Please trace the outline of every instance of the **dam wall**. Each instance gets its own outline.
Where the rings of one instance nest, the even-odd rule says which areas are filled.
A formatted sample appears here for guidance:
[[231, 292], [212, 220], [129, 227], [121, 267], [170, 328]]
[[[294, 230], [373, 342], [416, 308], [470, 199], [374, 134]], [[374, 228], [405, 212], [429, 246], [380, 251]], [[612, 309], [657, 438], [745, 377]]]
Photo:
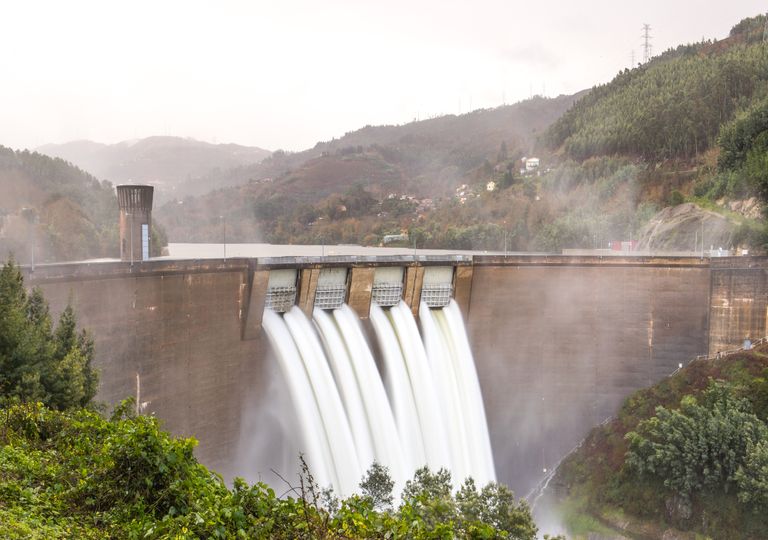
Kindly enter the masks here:
[[467, 325], [486, 405], [487, 416], [497, 468], [514, 481], [515, 490], [524, 495], [537, 482], [598, 423], [615, 413], [623, 400], [636, 389], [652, 384], [674, 371], [679, 364], [707, 351], [709, 273], [708, 262], [695, 259], [544, 257], [509, 257], [476, 259]]
[[746, 332], [755, 339], [766, 333], [766, 259], [744, 257], [727, 259], [561, 256], [430, 256], [172, 260], [78, 263], [38, 266], [32, 274], [26, 269], [27, 284], [41, 286], [55, 314], [71, 301], [82, 325], [94, 335], [101, 383], [97, 399], [109, 403], [136, 395], [144, 413], [157, 415], [173, 433], [197, 437], [199, 460], [228, 477], [243, 473], [243, 463], [238, 463], [238, 444], [243, 435], [245, 403], [267, 391], [273, 360], [269, 344], [260, 326], [265, 303], [276, 301], [275, 270], [287, 274], [289, 298], [309, 314], [320, 297], [319, 290], [338, 277], [343, 298], [365, 320], [380, 275], [402, 275], [400, 295], [416, 313], [428, 290], [439, 296], [443, 279], [464, 314], [483, 393], [499, 479], [522, 495], [596, 424], [614, 413], [626, 395], [663, 377], [697, 355], [740, 345]]
[[740, 346], [746, 338], [754, 340], [768, 335], [768, 258], [739, 257], [712, 259], [711, 264], [710, 322], [708, 353], [713, 354]]
[[267, 340], [242, 340], [240, 313], [243, 308], [248, 275], [248, 263], [208, 261], [170, 263], [154, 262], [140, 264], [110, 263], [59, 265], [52, 267], [38, 267], [28, 281], [41, 287], [54, 313], [70, 302], [75, 307], [80, 326], [88, 329], [95, 341], [96, 361], [100, 379], [97, 400], [111, 404], [131, 396], [139, 398], [144, 412], [156, 414], [167, 428], [177, 435], [194, 436], [201, 442], [196, 455], [215, 470], [227, 471], [232, 457], [232, 442], [239, 437], [242, 395], [246, 392], [263, 392], [264, 379], [259, 376], [259, 358], [267, 357]]

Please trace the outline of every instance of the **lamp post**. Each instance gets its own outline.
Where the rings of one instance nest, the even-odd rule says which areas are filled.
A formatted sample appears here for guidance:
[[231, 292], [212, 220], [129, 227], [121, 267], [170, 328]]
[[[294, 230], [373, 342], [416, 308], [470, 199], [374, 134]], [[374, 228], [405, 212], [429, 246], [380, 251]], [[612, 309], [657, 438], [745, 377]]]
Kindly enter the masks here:
[[35, 249], [36, 239], [37, 225], [39, 221], [38, 215], [35, 213], [32, 224], [31, 229], [31, 271], [34, 272], [35, 270]]
[[29, 244], [30, 244], [30, 255], [31, 271], [34, 272], [35, 268], [35, 249], [36, 227], [39, 222], [39, 217], [35, 208], [22, 208], [21, 212], [27, 221]]
[[226, 249], [226, 219], [224, 215], [219, 216], [219, 217], [221, 221], [223, 229], [223, 252], [224, 258], [226, 261], [227, 256]]
[[506, 259], [508, 250], [507, 235], [508, 233], [507, 228], [507, 224], [506, 220], [503, 221], [504, 229], [504, 256]]

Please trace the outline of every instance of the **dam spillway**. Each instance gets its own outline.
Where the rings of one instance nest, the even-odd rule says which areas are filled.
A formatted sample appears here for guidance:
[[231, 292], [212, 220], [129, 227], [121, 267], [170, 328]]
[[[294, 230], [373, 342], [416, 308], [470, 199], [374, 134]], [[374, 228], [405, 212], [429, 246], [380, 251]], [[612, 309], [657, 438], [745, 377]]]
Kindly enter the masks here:
[[102, 374], [98, 399], [110, 403], [137, 394], [137, 379], [144, 412], [156, 414], [174, 434], [195, 436], [200, 442], [196, 455], [207, 465], [229, 477], [244, 473], [237, 457], [244, 430], [246, 403], [268, 391], [268, 373], [275, 361], [261, 324], [272, 271], [285, 270], [294, 275], [295, 303], [308, 317], [312, 314], [321, 272], [326, 269], [343, 269], [345, 302], [361, 317], [366, 332], [372, 331], [371, 298], [387, 291], [387, 272], [379, 268], [400, 269], [402, 299], [417, 317], [428, 268], [450, 268], [452, 275], [450, 295], [463, 313], [482, 391], [498, 478], [523, 494], [594, 425], [612, 414], [630, 392], [662, 378], [693, 356], [736, 347], [747, 337], [765, 336], [768, 259], [751, 257], [712, 259], [666, 257], [460, 256], [339, 257], [256, 259], [154, 260], [132, 265], [119, 262], [77, 263], [37, 266], [33, 274], [25, 269], [27, 284], [41, 286], [55, 314], [70, 301], [96, 341], [96, 364]]
[[470, 476], [482, 485], [495, 480], [492, 454], [477, 376], [458, 307], [454, 301], [434, 311], [423, 303], [420, 310], [424, 341], [420, 335], [410, 309], [402, 300], [385, 311], [374, 303], [371, 313], [384, 359], [387, 390], [356, 314], [346, 305], [327, 310], [315, 307], [313, 315], [314, 327], [296, 305], [282, 315], [270, 310], [264, 313], [263, 324], [278, 359], [298, 417], [302, 436], [295, 453], [304, 452], [313, 475], [321, 486], [333, 486], [335, 493], [348, 497], [355, 491], [361, 478], [374, 462], [386, 465], [399, 492], [419, 467], [450, 470], [458, 483]]

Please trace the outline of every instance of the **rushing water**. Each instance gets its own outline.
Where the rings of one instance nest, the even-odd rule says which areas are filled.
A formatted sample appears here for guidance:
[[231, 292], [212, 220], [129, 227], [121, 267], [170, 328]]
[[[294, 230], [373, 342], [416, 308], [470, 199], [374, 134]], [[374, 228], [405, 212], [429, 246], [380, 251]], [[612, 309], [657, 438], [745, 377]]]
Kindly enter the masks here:
[[470, 476], [481, 485], [496, 479], [481, 392], [460, 311], [455, 301], [441, 309], [431, 309], [423, 304], [420, 312], [421, 334], [409, 307], [403, 301], [388, 310], [372, 304], [370, 317], [381, 354], [382, 377], [357, 315], [346, 305], [332, 311], [314, 310], [312, 324], [297, 306], [282, 315], [269, 311], [264, 314], [263, 325], [275, 350], [299, 419], [304, 453], [315, 478], [321, 486], [332, 486], [336, 493], [345, 496], [357, 490], [362, 476], [374, 461], [387, 466], [398, 491], [420, 466], [427, 465], [432, 469], [449, 468], [456, 483]]

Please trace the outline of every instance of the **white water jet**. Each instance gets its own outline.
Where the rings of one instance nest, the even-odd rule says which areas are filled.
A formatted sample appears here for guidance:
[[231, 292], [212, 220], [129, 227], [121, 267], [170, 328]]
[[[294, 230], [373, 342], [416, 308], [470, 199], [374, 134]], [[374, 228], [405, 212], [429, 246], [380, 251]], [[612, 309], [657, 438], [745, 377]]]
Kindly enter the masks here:
[[334, 487], [340, 494], [347, 495], [355, 491], [364, 471], [360, 468], [349, 423], [335, 383], [317, 335], [308, 319], [298, 307], [294, 306], [290, 311], [284, 314], [284, 318], [299, 351], [317, 402], [323, 426], [329, 442], [336, 476]]
[[455, 356], [450, 349], [452, 345], [445, 337], [443, 332], [434, 318], [432, 309], [422, 302], [419, 311], [421, 325], [434, 388], [440, 403], [443, 404], [443, 413], [441, 417], [445, 432], [450, 442], [449, 446], [452, 472], [459, 481], [471, 475], [472, 465], [467, 441], [468, 435], [464, 413], [468, 404], [460, 390], [455, 363]]
[[461, 394], [466, 405], [464, 418], [467, 422], [466, 429], [468, 435], [469, 451], [474, 460], [473, 468], [478, 476], [474, 479], [483, 484], [495, 480], [495, 468], [480, 384], [460, 309], [455, 301], [451, 300], [447, 306], [440, 310], [434, 310], [433, 314], [443, 330], [447, 342], [453, 344], [449, 349], [454, 356], [454, 363]]
[[405, 464], [408, 471], [412, 471], [427, 464], [427, 460], [413, 392], [401, 349], [391, 322], [381, 307], [374, 303], [370, 309], [370, 320], [377, 336], [377, 340], [383, 356], [389, 398], [392, 405], [395, 420], [405, 456]]
[[434, 470], [443, 467], [450, 470], [451, 466], [450, 456], [448, 447], [449, 441], [445, 431], [438, 399], [432, 381], [432, 377], [425, 350], [414, 318], [408, 305], [401, 301], [388, 311], [402, 352], [409, 378], [418, 416], [421, 433], [428, 465]]
[[354, 369], [339, 329], [331, 315], [323, 310], [315, 308], [313, 312], [313, 318], [318, 327], [322, 339], [326, 346], [327, 356], [333, 372], [336, 383], [340, 391], [352, 430], [357, 456], [361, 469], [366, 470], [370, 467], [374, 460], [374, 450], [370, 426], [365, 411], [361, 394], [361, 386], [355, 375]]
[[315, 398], [305, 370], [301, 362], [301, 358], [283, 318], [268, 309], [264, 311], [262, 324], [276, 354], [288, 386], [292, 401], [297, 410], [297, 415], [300, 424], [303, 444], [306, 449], [306, 459], [319, 485], [326, 486], [338, 483], [335, 470], [331, 470], [333, 463], [328, 439], [324, 430]]
[[401, 488], [410, 476], [410, 471], [405, 470], [403, 453], [391, 408], [382, 381], [371, 352], [363, 334], [358, 317], [349, 306], [344, 305], [339, 309], [334, 310], [334, 316], [339, 324], [343, 336], [360, 386], [364, 404], [370, 427], [377, 461], [389, 468], [390, 474], [396, 485], [396, 489]]
[[343, 305], [331, 313], [318, 309], [314, 311], [315, 328], [297, 306], [281, 316], [267, 310], [264, 315], [264, 327], [276, 351], [301, 423], [301, 430], [311, 469], [321, 486], [331, 486], [338, 495], [347, 496], [356, 491], [363, 474], [375, 460], [388, 467], [398, 493], [417, 468], [426, 465], [435, 470], [444, 467], [450, 470], [457, 485], [470, 475], [481, 485], [496, 479], [479, 384], [459, 309], [455, 302], [442, 309], [431, 309], [423, 304], [420, 311], [424, 340], [410, 309], [403, 301], [388, 310], [371, 305], [371, 320], [381, 350], [389, 388], [389, 397], [357, 315], [349, 306]]

